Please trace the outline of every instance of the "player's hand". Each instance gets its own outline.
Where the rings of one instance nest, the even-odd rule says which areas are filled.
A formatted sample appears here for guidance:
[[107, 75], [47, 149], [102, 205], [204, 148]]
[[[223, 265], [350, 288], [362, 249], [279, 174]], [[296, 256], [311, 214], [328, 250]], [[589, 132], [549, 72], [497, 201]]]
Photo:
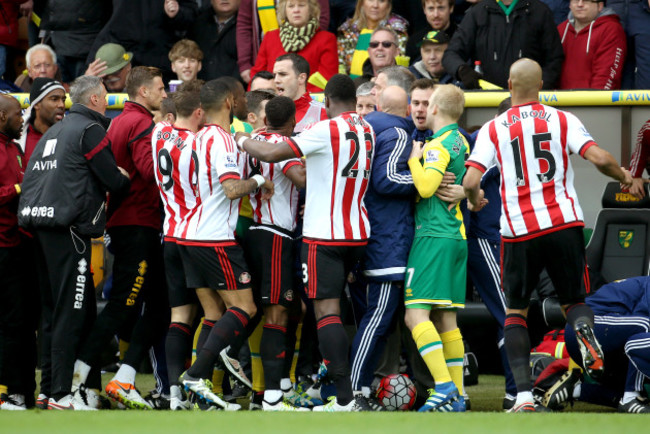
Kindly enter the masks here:
[[452, 172], [446, 171], [443, 176], [443, 178], [441, 182], [441, 186], [446, 186], [452, 184], [454, 184], [456, 179], [456, 175]]
[[128, 172], [123, 168], [119, 166], [118, 165], [118, 169], [122, 175], [126, 177], [128, 179], [130, 179], [130, 176]]
[[643, 199], [645, 196], [645, 191], [644, 184], [650, 183], [650, 179], [637, 178], [633, 178], [632, 186], [629, 189], [629, 193], [639, 199]]
[[468, 209], [473, 212], [477, 212], [483, 209], [489, 202], [488, 200], [484, 198], [484, 191], [481, 189], [477, 198], [476, 199], [476, 204], [472, 203], [472, 201], [468, 200]]
[[169, 18], [174, 18], [177, 14], [179, 10], [179, 5], [177, 0], [165, 0], [164, 6], [164, 10], [166, 14]]
[[621, 166], [621, 170], [622, 170], [624, 174], [624, 178], [620, 183], [621, 189], [630, 190], [633, 184], [633, 179], [630, 172], [626, 169], [622, 167]]
[[264, 200], [268, 200], [273, 196], [274, 192], [274, 184], [272, 180], [266, 179], [266, 182], [261, 186], [262, 188], [262, 195], [261, 199]]
[[409, 159], [417, 158], [419, 161], [422, 157], [423, 153], [424, 143], [419, 141], [413, 141], [412, 144], [412, 148], [411, 153]]
[[464, 188], [460, 185], [452, 184], [443, 186], [442, 184], [437, 190], [434, 195], [445, 202], [449, 203], [448, 210], [454, 209], [459, 202], [466, 197], [465, 195]]
[[83, 75], [89, 76], [93, 76], [102, 77], [106, 74], [102, 74], [107, 68], [106, 62], [99, 59], [97, 59], [90, 63], [87, 69]]
[[247, 83], [249, 83], [251, 79], [250, 73], [250, 69], [248, 69], [246, 70], [241, 72], [240, 75], [243, 80]]

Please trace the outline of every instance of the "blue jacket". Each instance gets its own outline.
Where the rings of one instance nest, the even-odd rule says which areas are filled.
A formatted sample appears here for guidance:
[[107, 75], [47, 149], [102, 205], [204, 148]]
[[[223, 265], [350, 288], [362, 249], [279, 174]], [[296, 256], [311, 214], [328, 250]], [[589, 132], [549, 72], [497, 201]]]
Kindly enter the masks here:
[[380, 282], [403, 280], [408, 257], [413, 238], [414, 228], [413, 206], [416, 192], [407, 162], [411, 151], [412, 144], [411, 135], [415, 125], [408, 119], [381, 112], [372, 112], [364, 118], [374, 129], [376, 136], [375, 150], [369, 184], [364, 201], [367, 209], [371, 227], [371, 236], [365, 252], [364, 274], [368, 280]]
[[626, 316], [639, 316], [648, 318], [650, 315], [650, 276], [642, 276], [640, 277], [630, 278], [610, 283], [603, 286], [592, 295], [587, 297], [585, 301], [592, 309], [595, 315]]

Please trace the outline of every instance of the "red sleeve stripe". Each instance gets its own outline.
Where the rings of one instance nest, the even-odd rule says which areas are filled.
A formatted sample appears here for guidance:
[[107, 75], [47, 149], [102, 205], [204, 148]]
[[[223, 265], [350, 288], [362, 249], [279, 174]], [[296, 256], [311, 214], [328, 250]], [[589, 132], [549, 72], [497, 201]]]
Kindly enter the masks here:
[[298, 161], [291, 161], [285, 165], [283, 169], [283, 172], [286, 176], [286, 174], [291, 167], [298, 166], [303, 166], [302, 162]]
[[584, 157], [584, 155], [587, 150], [588, 149], [592, 146], [598, 146], [597, 143], [592, 140], [591, 140], [587, 142], [580, 148], [579, 154], [583, 159]]
[[219, 182], [222, 183], [226, 180], [229, 179], [233, 179], [237, 180], [241, 179], [239, 174], [235, 172], [229, 172], [224, 174], [219, 177]]
[[287, 142], [293, 151], [297, 158], [301, 158], [303, 155], [300, 149], [294, 140], [290, 138], [289, 137]]
[[111, 144], [110, 139], [109, 141], [108, 136], [105, 136], [99, 144], [93, 149], [89, 152], [84, 155], [85, 159], [87, 160], [91, 160], [94, 156], [100, 152], [105, 148]]
[[483, 173], [485, 173], [487, 169], [485, 166], [480, 163], [470, 160], [469, 160], [465, 162], [465, 167], [473, 167], [477, 169]]

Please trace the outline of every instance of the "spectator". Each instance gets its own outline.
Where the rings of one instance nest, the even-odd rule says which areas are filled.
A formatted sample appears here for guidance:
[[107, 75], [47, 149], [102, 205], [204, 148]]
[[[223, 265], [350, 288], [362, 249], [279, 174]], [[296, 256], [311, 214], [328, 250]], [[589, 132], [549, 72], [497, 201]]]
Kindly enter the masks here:
[[398, 15], [391, 13], [392, 5], [392, 0], [358, 0], [353, 17], [347, 20], [337, 30], [339, 72], [348, 74], [353, 78], [363, 74], [363, 65], [369, 55], [368, 49], [372, 34], [375, 29], [385, 27], [392, 29], [397, 35], [396, 42], [398, 46], [398, 53], [404, 53], [406, 48], [408, 23], [405, 19]]
[[399, 48], [397, 43], [398, 39], [397, 34], [388, 28], [377, 28], [372, 34], [368, 47], [368, 57], [364, 62], [362, 70], [364, 75], [372, 77], [376, 77], [380, 69], [390, 66], [396, 65], [396, 58], [399, 53]]
[[306, 81], [309, 74], [309, 64], [305, 59], [294, 53], [290, 53], [285, 55], [278, 57], [273, 69], [278, 95], [286, 96], [292, 99], [296, 106], [296, 125], [294, 128], [294, 133], [299, 133], [309, 126], [321, 120], [327, 119], [327, 114], [324, 105], [312, 99], [306, 89]]
[[91, 63], [86, 71], [85, 75], [101, 76], [108, 92], [115, 93], [120, 93], [125, 91], [126, 85], [126, 80], [132, 66], [133, 53], [124, 51], [126, 50], [120, 44], [108, 43], [99, 48], [96, 53], [95, 60]]
[[412, 133], [412, 139], [419, 142], [423, 142], [434, 133], [429, 129], [427, 121], [427, 111], [430, 97], [433, 93], [436, 83], [430, 79], [420, 79], [413, 82], [410, 91], [410, 111], [415, 127]]
[[650, 2], [643, 0], [607, 0], [607, 6], [613, 9], [616, 14], [620, 17], [623, 28], [627, 36], [627, 47], [629, 47], [631, 56], [627, 56], [624, 72], [622, 86], [623, 89], [650, 89]]
[[361, 116], [365, 116], [375, 110], [376, 101], [375, 97], [372, 92], [374, 85], [371, 81], [364, 83], [357, 87], [356, 94], [357, 99], [356, 108], [356, 112]]
[[421, 29], [414, 33], [409, 38], [406, 48], [406, 54], [410, 59], [410, 64], [413, 65], [421, 56], [420, 47], [420, 43], [430, 31], [435, 30], [444, 31], [450, 39], [452, 37], [458, 25], [450, 18], [454, 10], [455, 0], [422, 0], [422, 5], [427, 21], [428, 26]]
[[540, 0], [548, 6], [552, 13], [554, 21], [556, 25], [560, 25], [566, 18], [570, 10], [569, 5], [570, 0]]
[[373, 86], [372, 93], [377, 98], [386, 87], [394, 85], [403, 88], [407, 93], [410, 89], [412, 84], [415, 80], [414, 75], [405, 67], [397, 65], [382, 68], [378, 73]]
[[264, 37], [254, 65], [249, 72], [254, 77], [258, 71], [272, 69], [277, 57], [290, 52], [294, 52], [305, 58], [309, 63], [312, 76], [308, 78], [307, 88], [309, 92], [322, 92], [327, 80], [337, 72], [337, 58], [336, 37], [331, 33], [318, 27], [319, 23], [320, 10], [317, 0], [278, 0], [278, 19], [281, 28], [269, 32]]
[[181, 38], [176, 35], [197, 24], [197, 4], [195, 0], [123, 0], [114, 2], [113, 14], [108, 22], [100, 32], [90, 50], [87, 62], [95, 58], [96, 51], [103, 45], [110, 42], [122, 45], [125, 49], [134, 53], [134, 66], [144, 65], [157, 67], [163, 71], [165, 83], [174, 77], [167, 59], [167, 55], [174, 43]]
[[[278, 29], [278, 20], [276, 10], [273, 2], [253, 0], [241, 0], [236, 26], [236, 34], [238, 61], [241, 77], [248, 84], [254, 75], [251, 75], [251, 69], [255, 63], [263, 36], [272, 31]], [[321, 30], [328, 30], [330, 21], [330, 2], [327, 0], [317, 0], [320, 8], [320, 18], [319, 22]]]
[[[19, 220], [20, 225], [35, 230], [38, 244], [48, 268], [40, 268], [41, 280], [51, 293], [54, 301], [53, 307], [43, 302], [42, 320], [44, 329], [52, 331], [43, 335], [43, 347], [50, 350], [42, 353], [45, 363], [51, 367], [52, 377], [49, 404], [50, 409], [92, 410], [84, 401], [89, 396], [79, 389], [74, 395], [71, 391], [74, 361], [83, 340], [88, 336], [96, 315], [95, 295], [90, 270], [91, 238], [102, 236], [104, 229], [106, 192], [118, 193], [129, 189], [128, 173], [117, 167], [106, 138], [106, 129], [111, 121], [103, 115], [107, 107], [106, 91], [99, 77], [81, 76], [72, 84], [70, 93], [73, 104], [68, 115], [47, 131], [36, 147], [22, 185]], [[42, 210], [42, 212], [24, 212], [32, 209]], [[45, 166], [49, 170], [38, 170]]]
[[58, 72], [57, 59], [56, 55], [52, 48], [45, 44], [38, 44], [31, 47], [27, 52], [25, 57], [27, 70], [16, 79], [15, 84], [26, 92], [30, 91], [34, 79], [38, 77], [56, 78]]
[[100, 0], [50, 0], [45, 2], [45, 8], [41, 16], [41, 29], [50, 31], [51, 36], [57, 57], [57, 63], [61, 74], [61, 78], [64, 83], [70, 83], [77, 77], [83, 75], [86, 67], [86, 61], [91, 47], [100, 31], [108, 21], [112, 12], [111, 2]]
[[251, 78], [250, 85], [250, 90], [260, 90], [264, 89], [271, 90], [275, 93], [276, 89], [273, 73], [268, 71], [260, 71]]
[[2, 0], [0, 3], [0, 8], [3, 13], [3, 17], [2, 24], [0, 24], [0, 77], [2, 77], [6, 70], [8, 48], [13, 48], [18, 46], [18, 21], [20, 10], [20, 4], [27, 2], [29, 0]]
[[62, 84], [56, 80], [44, 77], [37, 77], [34, 81], [30, 94], [30, 105], [24, 115], [24, 122], [22, 134], [18, 142], [24, 153], [24, 159], [27, 164], [37, 143], [45, 132], [58, 121], [62, 120], [65, 113], [65, 107], [66, 93]]
[[443, 56], [448, 46], [449, 38], [444, 31], [438, 31], [434, 30], [426, 34], [419, 44], [421, 55], [421, 60], [413, 64], [409, 69], [414, 75], [418, 79], [424, 78], [433, 79], [436, 83], [445, 84], [451, 83], [456, 84], [454, 78], [446, 72], [442, 63]]
[[611, 8], [604, 8], [604, 1], [596, 0], [571, 0], [569, 18], [558, 26], [565, 58], [560, 79], [560, 89], [600, 89], [609, 90], [621, 88], [622, 72], [627, 49], [626, 44], [626, 37], [618, 17]]
[[203, 53], [196, 42], [186, 39], [182, 39], [175, 44], [170, 51], [168, 56], [171, 63], [171, 69], [176, 75], [178, 80], [185, 82], [188, 82], [196, 79], [202, 67]]
[[204, 61], [199, 77], [207, 81], [224, 76], [230, 76], [241, 79], [237, 62], [236, 31], [237, 11], [241, 0], [211, 0], [211, 7], [202, 8], [197, 20], [189, 31], [188, 38], [197, 42], [204, 55]]
[[645, 197], [644, 179], [642, 177], [644, 171], [647, 171], [650, 166], [650, 120], [647, 120], [638, 133], [636, 143], [632, 156], [629, 169], [633, 178], [633, 184], [630, 189], [630, 193], [637, 197], [641, 198]]
[[[559, 35], [555, 26], [552, 15], [548, 7], [538, 0], [507, 0], [503, 1], [485, 0], [468, 10], [464, 18], [451, 40], [443, 58], [443, 65], [446, 71], [463, 82], [466, 89], [479, 89], [478, 79], [482, 78], [500, 87], [506, 88], [510, 65], [520, 58], [527, 57], [537, 61], [542, 67], [544, 89], [554, 89], [559, 82], [562, 66], [563, 54]], [[481, 61], [484, 76], [476, 72], [468, 62]]]

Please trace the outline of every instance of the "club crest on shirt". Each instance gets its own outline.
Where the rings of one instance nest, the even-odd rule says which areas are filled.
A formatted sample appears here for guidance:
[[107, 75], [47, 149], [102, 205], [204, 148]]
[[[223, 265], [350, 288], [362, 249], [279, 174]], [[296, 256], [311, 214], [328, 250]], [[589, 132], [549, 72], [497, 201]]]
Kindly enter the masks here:
[[433, 150], [429, 149], [431, 150], [427, 150], [425, 155], [424, 162], [427, 163], [433, 163], [439, 160], [439, 151], [437, 150]]
[[243, 284], [247, 284], [251, 282], [251, 276], [248, 272], [244, 272], [240, 274], [239, 278], [239, 282]]

